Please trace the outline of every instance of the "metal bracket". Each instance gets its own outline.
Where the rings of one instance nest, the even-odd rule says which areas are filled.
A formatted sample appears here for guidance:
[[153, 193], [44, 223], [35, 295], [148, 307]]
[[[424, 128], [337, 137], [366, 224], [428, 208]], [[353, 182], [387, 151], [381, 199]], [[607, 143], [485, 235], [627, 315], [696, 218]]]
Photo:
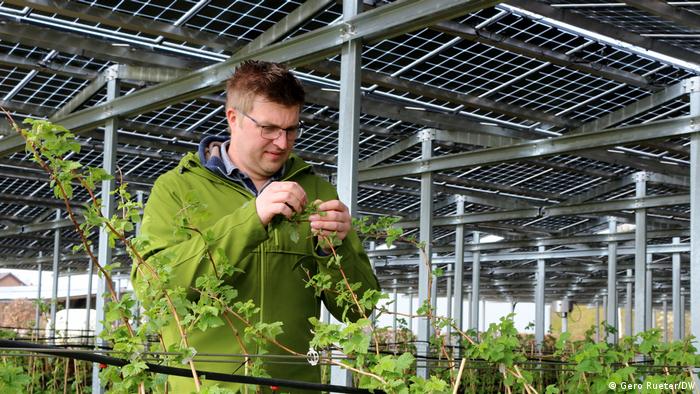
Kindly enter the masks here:
[[419, 130], [417, 134], [419, 141], [423, 142], [424, 141], [430, 141], [435, 140], [436, 136], [436, 132], [435, 129], [421, 129], [423, 130]]
[[350, 23], [346, 22], [341, 25], [340, 32], [340, 37], [343, 42], [348, 41], [352, 39], [356, 35], [357, 29], [356, 31], [356, 26]]
[[700, 92], [700, 77], [693, 77], [691, 78], [685, 79], [682, 83], [684, 92], [687, 93]]
[[109, 67], [104, 71], [104, 77], [106, 81], [110, 81], [119, 78], [120, 71], [119, 69], [119, 65], [113, 65]]
[[650, 177], [649, 173], [645, 171], [639, 171], [641, 172], [634, 173], [633, 176], [632, 176], [635, 182], [635, 183], [643, 181], [649, 181]]

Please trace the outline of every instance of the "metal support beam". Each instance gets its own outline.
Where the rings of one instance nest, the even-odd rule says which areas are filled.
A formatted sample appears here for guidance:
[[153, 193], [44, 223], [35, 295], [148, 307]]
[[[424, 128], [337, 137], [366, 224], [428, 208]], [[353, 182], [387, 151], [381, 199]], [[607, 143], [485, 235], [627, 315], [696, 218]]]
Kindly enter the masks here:
[[409, 297], [409, 307], [408, 316], [409, 314], [408, 321], [408, 328], [410, 332], [413, 332], [413, 288], [409, 287], [408, 297]]
[[397, 316], [398, 308], [397, 310], [398, 300], [398, 282], [396, 278], [393, 281], [394, 288], [393, 286], [393, 295], [392, 299], [393, 301], [392, 311], [393, 309], [392, 318], [393, 333], [392, 340], [392, 344], [393, 342], [392, 348], [397, 350], [398, 346], [397, 344], [398, 342], [398, 335]]
[[[432, 224], [433, 208], [433, 182], [432, 175], [430, 172], [421, 174], [421, 191], [420, 208], [419, 241], [425, 245], [425, 253], [421, 254], [421, 262], [419, 266], [418, 302], [420, 307], [437, 294], [430, 294], [430, 288], [428, 287], [429, 279], [432, 275], [431, 263], [432, 257], [433, 223]], [[422, 317], [418, 319], [418, 340], [417, 347], [419, 356], [427, 356], [428, 352], [428, 345], [431, 323], [427, 318]], [[432, 156], [432, 145], [434, 134], [429, 131], [422, 131], [420, 135], [421, 140], [422, 156], [423, 160], [429, 160]], [[419, 359], [417, 369], [417, 375], [426, 378], [429, 374], [427, 363], [424, 359]]]
[[[40, 321], [41, 319], [41, 308], [43, 303], [42, 292], [42, 278], [43, 274], [42, 269], [42, 265], [40, 262], [37, 266], [38, 273], [37, 296], [37, 302], [35, 308], [35, 322], [34, 327], [35, 331], [34, 334], [37, 338], [40, 336], [39, 331], [41, 327]], [[41, 257], [43, 253], [42, 251], [39, 251], [39, 257]]]
[[[637, 209], [635, 212], [635, 288], [635, 314], [634, 333], [636, 334], [646, 330], [646, 266], [647, 252], [646, 221], [646, 209]], [[646, 173], [641, 172], [635, 174], [636, 190], [636, 198], [644, 198], [646, 195]]]
[[64, 329], [65, 329], [64, 339], [70, 337], [69, 328], [70, 304], [71, 282], [71, 272], [69, 267], [67, 270], [67, 285], [65, 301], [66, 320]]
[[[448, 21], [444, 21], [435, 25], [433, 29], [461, 37], [468, 40], [475, 41], [516, 53], [545, 62], [582, 71], [583, 73], [597, 75], [607, 79], [642, 88], [649, 91], [652, 87], [647, 79], [640, 75], [625, 71], [597, 62], [592, 62], [577, 56], [547, 49], [543, 47], [483, 29], [478, 29], [472, 26]], [[558, 124], [553, 122], [543, 121], [549, 124]]]
[[[590, 202], [565, 206], [554, 206], [539, 208], [531, 208], [481, 213], [474, 213], [457, 216], [444, 216], [434, 218], [434, 226], [453, 226], [459, 224], [477, 224], [494, 221], [513, 220], [528, 218], [538, 218], [590, 214], [598, 214], [633, 209], [642, 209], [666, 206], [687, 204], [690, 200], [690, 195], [665, 195], [667, 196], [637, 197], [629, 199]], [[398, 222], [397, 227], [408, 228], [414, 228], [419, 224], [415, 221]]]
[[429, 160], [422, 160], [379, 166], [363, 170], [359, 175], [360, 182], [384, 179], [452, 169], [497, 164], [547, 156], [627, 144], [635, 142], [685, 135], [700, 131], [700, 116], [692, 116], [679, 118], [592, 132], [584, 134], [570, 134], [560, 137], [530, 141], [510, 146], [486, 149], [440, 156]]
[[[52, 267], [53, 277], [52, 295], [51, 302], [50, 316], [51, 320], [49, 337], [52, 344], [55, 344], [56, 330], [56, 316], [58, 287], [59, 269], [60, 247], [60, 230], [56, 229], [54, 232], [53, 263]], [[55, 215], [55, 220], [58, 221], [61, 217], [61, 211], [56, 208]]]
[[[91, 260], [88, 263], [88, 279], [86, 301], [86, 316], [84, 324], [84, 335], [87, 336], [91, 335], [90, 329], [90, 325], [92, 309], [92, 293], [93, 285], [94, 265]], [[89, 245], [91, 252], [94, 246]], [[96, 333], [92, 333], [93, 335]]]
[[[684, 292], [684, 288], [681, 288], [681, 295], [680, 300], [681, 312], [680, 331], [681, 339], [684, 339], [686, 336], [686, 314], [685, 309], [686, 301], [686, 297]], [[692, 321], [691, 319], [691, 323], [692, 325]], [[691, 329], [692, 331], [692, 326]]]
[[[357, 197], [358, 184], [357, 179], [359, 152], [360, 85], [360, 76], [362, 41], [358, 39], [351, 39], [344, 42], [341, 47], [341, 62], [338, 152], [337, 190], [340, 199], [348, 206], [350, 215], [356, 215], [358, 206]], [[351, 387], [353, 382], [351, 371], [336, 366], [331, 366], [331, 384]], [[361, 5], [361, 0], [343, 1], [343, 22], [347, 22], [358, 15]], [[274, 33], [269, 33], [271, 37], [262, 37], [259, 42], [253, 45], [264, 45], [264, 41], [273, 39]], [[251, 46], [253, 53], [255, 47]], [[243, 51], [247, 53], [251, 51]]]
[[669, 334], [668, 313], [668, 304], [666, 299], [664, 295], [664, 298], [662, 302], [663, 320], [664, 340], [665, 342], [669, 342]]
[[89, 99], [104, 87], [108, 79], [114, 77], [113, 74], [116, 73], [116, 66], [112, 66], [108, 68], [94, 79], [78, 93], [72, 97], [70, 101], [65, 104], [48, 119], [54, 121], [55, 119], [59, 119], [72, 112]]
[[[470, 318], [470, 328], [478, 330], [479, 326], [479, 312], [480, 290], [480, 263], [481, 251], [475, 251], [472, 255], [472, 295], [471, 300], [472, 302], [470, 310], [471, 315]], [[480, 244], [480, 232], [472, 232], [472, 244]]]
[[225, 37], [199, 30], [178, 26], [177, 24], [160, 21], [135, 15], [82, 4], [74, 1], [62, 0], [9, 0], [4, 3], [25, 7], [29, 7], [33, 9], [51, 14], [56, 14], [87, 21], [99, 23], [101, 25], [113, 26], [118, 28], [141, 32], [156, 36], [160, 36], [178, 42], [187, 42], [206, 46], [210, 48], [230, 51], [239, 45], [229, 37]]
[[633, 318], [632, 314], [633, 296], [633, 270], [628, 268], [627, 273], [626, 293], [625, 318], [625, 336], [632, 336], [633, 330]]
[[[690, 136], [690, 178], [691, 182], [690, 189], [690, 195], [691, 233], [690, 240], [691, 244], [690, 259], [690, 296], [691, 336], [700, 337], [700, 133], [695, 133]], [[696, 78], [692, 93], [690, 95], [690, 116], [700, 116], [700, 78]]]
[[[684, 308], [681, 304], [681, 262], [679, 253], [672, 253], [672, 302], [673, 324], [673, 340], [681, 340], [681, 329], [682, 315], [684, 312]], [[673, 237], [673, 244], [680, 244], [680, 237]]]
[[[359, 163], [359, 169], [363, 169], [368, 168], [380, 163], [385, 160], [421, 142], [417, 135], [413, 136], [410, 136], [396, 142], [384, 149], [365, 159]], [[342, 112], [343, 108], [342, 103], [339, 107]]]
[[670, 5], [663, 1], [655, 0], [626, 0], [625, 3], [631, 6], [651, 13], [665, 20], [669, 20], [693, 30], [700, 30], [700, 19], [697, 14], [686, 10], [679, 6]]
[[[620, 329], [617, 320], [617, 242], [610, 242], [608, 245], [607, 298], [606, 319], [606, 324], [614, 327], [616, 332]], [[613, 217], [609, 217], [609, 233], [613, 234], [617, 232], [617, 220]], [[608, 333], [607, 338], [607, 342], [611, 344], [617, 342], [617, 335], [614, 333]]]
[[[453, 317], [456, 325], [460, 330], [464, 330], [463, 317], [463, 309], [464, 297], [463, 286], [464, 275], [463, 271], [464, 261], [464, 225], [457, 225], [455, 229], [455, 254], [454, 277], [454, 296], [455, 296]], [[456, 212], [458, 216], [464, 213], [464, 198], [461, 196], [456, 196]]]
[[643, 36], [625, 29], [621, 29], [616, 26], [599, 21], [595, 19], [586, 17], [580, 13], [575, 13], [564, 9], [552, 7], [544, 3], [525, 0], [510, 0], [508, 4], [554, 20], [609, 37], [616, 40], [631, 44], [640, 48], [663, 54], [677, 59], [681, 59], [696, 64], [700, 63], [700, 55], [695, 52], [657, 40]]
[[700, 77], [695, 77], [669, 86], [642, 99], [634, 102], [622, 108], [587, 123], [572, 131], [572, 133], [586, 133], [606, 129], [619, 123], [642, 113], [658, 107], [683, 95], [689, 93], [690, 89], [690, 81], [695, 80], [700, 81]]
[[646, 277], [645, 282], [645, 325], [644, 323], [645, 331], [655, 327], [656, 320], [654, 315], [653, 302], [653, 272], [650, 266], [653, 260], [653, 254], [649, 253], [648, 252], [646, 260], [646, 266], [645, 273]]
[[[104, 138], [103, 169], [107, 174], [116, 175], [116, 155], [118, 122], [116, 117], [108, 119], [104, 128]], [[105, 315], [105, 301], [104, 294], [107, 286], [106, 279], [103, 275], [98, 279], [96, 303], [95, 347], [101, 347], [104, 342], [98, 337], [103, 328], [102, 323]], [[111, 193], [115, 186], [114, 179], [103, 181], [100, 190], [102, 198], [102, 215], [109, 218], [115, 213], [115, 201]], [[104, 226], [99, 230], [98, 261], [100, 266], [104, 267], [112, 262], [112, 250], [109, 245], [109, 236], [107, 230]], [[112, 79], [107, 82], [107, 98], [108, 104], [117, 98], [120, 92], [118, 79]], [[99, 394], [104, 392], [99, 375], [99, 366], [96, 362], [93, 366], [92, 385], [92, 393]]]
[[600, 317], [600, 301], [596, 299], [595, 306], [595, 342], [600, 342], [601, 335], [600, 334], [600, 326], [601, 322]]
[[[452, 278], [453, 280], [453, 268], [451, 264], [447, 266], [446, 287], [446, 314], [448, 319], [452, 319], [453, 297]], [[446, 334], [449, 347], [452, 343], [451, 333], [452, 335], [452, 328], [449, 324], [446, 328]]]
[[[306, 0], [305, 2], [261, 34], [239, 51], [239, 54], [243, 54], [260, 49], [272, 44], [280, 39], [311, 18], [334, 0]], [[343, 10], [344, 21], [356, 15], [359, 11], [359, 9], [353, 14], [349, 14]], [[357, 3], [357, 1], [350, 1], [351, 4]]]
[[[545, 283], [546, 279], [545, 264], [545, 260], [541, 258], [537, 260], [537, 268], [535, 284], [536, 287], [535, 292], [535, 339], [538, 352], [542, 352], [542, 346], [544, 342], [545, 329]], [[545, 246], [540, 246], [537, 250], [541, 253], [545, 252]]]

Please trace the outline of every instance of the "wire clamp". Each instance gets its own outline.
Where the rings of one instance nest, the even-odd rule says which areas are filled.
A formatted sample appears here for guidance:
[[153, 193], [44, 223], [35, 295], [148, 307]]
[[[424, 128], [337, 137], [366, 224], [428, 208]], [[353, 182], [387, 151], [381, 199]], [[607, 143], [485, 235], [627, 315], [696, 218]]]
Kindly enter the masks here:
[[306, 354], [308, 363], [312, 366], [316, 366], [318, 363], [320, 359], [319, 353], [312, 347], [311, 346]]

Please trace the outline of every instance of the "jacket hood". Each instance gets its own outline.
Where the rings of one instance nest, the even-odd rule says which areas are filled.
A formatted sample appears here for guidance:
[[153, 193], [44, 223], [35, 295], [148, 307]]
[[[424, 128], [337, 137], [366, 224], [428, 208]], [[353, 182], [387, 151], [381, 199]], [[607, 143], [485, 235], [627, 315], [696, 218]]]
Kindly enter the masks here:
[[[186, 171], [191, 171], [198, 174], [223, 181], [226, 181], [219, 169], [224, 166], [220, 154], [220, 146], [231, 138], [227, 136], [206, 136], [200, 142], [197, 153], [191, 152], [186, 154], [180, 161], [176, 169], [178, 173], [182, 174]], [[292, 151], [285, 165], [285, 173], [282, 178], [283, 179], [292, 174], [301, 173], [306, 173], [313, 174], [313, 168]]]

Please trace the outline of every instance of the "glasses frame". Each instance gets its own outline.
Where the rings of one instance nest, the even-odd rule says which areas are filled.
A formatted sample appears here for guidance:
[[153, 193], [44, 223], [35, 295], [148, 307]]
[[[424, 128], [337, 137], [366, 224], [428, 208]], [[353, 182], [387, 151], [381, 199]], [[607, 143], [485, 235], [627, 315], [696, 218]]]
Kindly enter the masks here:
[[[260, 136], [265, 139], [270, 140], [276, 140], [283, 133], [285, 133], [285, 136], [288, 141], [293, 141], [300, 138], [304, 132], [304, 124], [301, 120], [296, 126], [286, 128], [282, 128], [278, 126], [268, 125], [262, 125], [255, 119], [245, 112], [237, 108], [234, 108], [241, 114], [252, 121], [258, 128], [260, 132]], [[269, 137], [265, 135], [265, 131], [270, 129], [276, 130], [274, 137]], [[291, 132], [294, 132], [294, 128], [296, 131], [294, 137], [292, 138], [289, 137]]]

